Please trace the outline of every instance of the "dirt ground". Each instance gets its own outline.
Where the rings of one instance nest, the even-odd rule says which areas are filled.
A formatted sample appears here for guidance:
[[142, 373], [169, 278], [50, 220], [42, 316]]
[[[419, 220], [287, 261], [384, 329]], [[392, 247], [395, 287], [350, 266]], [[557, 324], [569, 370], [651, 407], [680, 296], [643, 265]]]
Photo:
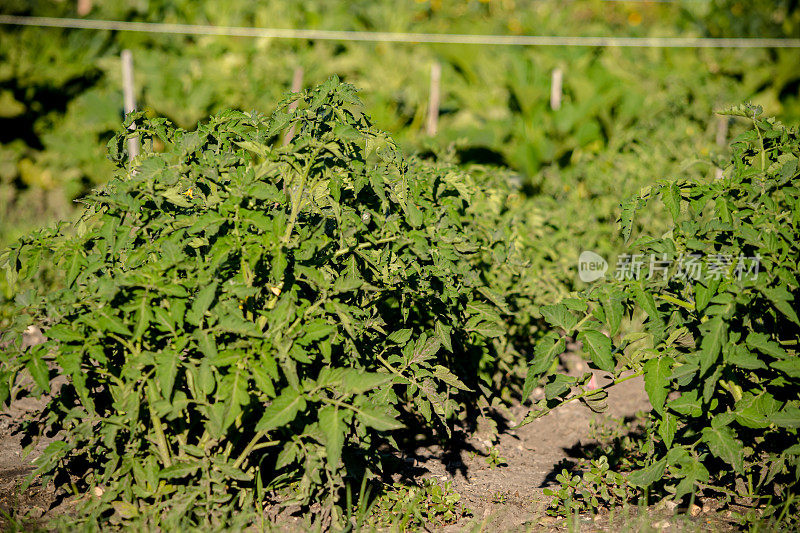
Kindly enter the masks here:
[[[609, 389], [608, 412], [597, 415], [581, 403], [571, 402], [518, 429], [501, 431], [493, 447], [504, 460], [502, 465], [490, 466], [486, 460], [486, 452], [491, 445], [480, 434], [469, 436], [465, 443], [476, 451], [464, 451], [443, 461], [443, 450], [432, 447], [418, 449], [414, 457], [417, 470], [444, 482], [449, 481], [453, 489], [461, 495], [463, 504], [472, 511], [472, 517], [446, 527], [444, 531], [603, 531], [735, 531], [729, 513], [715, 511], [716, 502], [700, 502], [704, 507], [695, 506], [690, 510], [675, 509], [673, 505], [658, 505], [643, 509], [619, 509], [602, 512], [594, 516], [581, 516], [569, 521], [546, 515], [546, 509], [551, 499], [543, 493], [544, 488], [557, 486], [556, 476], [562, 469], [574, 467], [584, 455], [585, 448], [592, 445], [592, 422], [600, 426], [613, 427], [617, 421], [634, 421], [650, 408], [642, 378], [634, 378]], [[514, 420], [519, 421], [529, 412], [529, 407], [517, 405], [510, 410]], [[577, 368], [577, 374], [583, 373], [587, 368]], [[538, 389], [533, 395], [544, 394]]]
[[[491, 517], [492, 529], [503, 531], [541, 522], [548, 524], [552, 522], [545, 517], [544, 512], [549, 498], [543, 494], [543, 488], [557, 484], [555, 477], [563, 467], [569, 467], [577, 463], [580, 447], [590, 443], [590, 422], [603, 416], [594, 413], [581, 403], [572, 402], [520, 428], [501, 432], [494, 447], [506, 465], [490, 466], [482, 454], [466, 453], [461, 464], [444, 465], [439, 461], [435, 450], [420, 450], [421, 464], [440, 480], [451, 480], [453, 489], [461, 494], [464, 502], [472, 511], [476, 519]], [[641, 380], [632, 380], [609, 390], [609, 411], [604, 415], [619, 418], [633, 418], [638, 411], [650, 409]], [[515, 406], [511, 411], [516, 420], [522, 420], [528, 411], [527, 407]], [[485, 453], [486, 445], [479, 436], [468, 439]]]
[[[471, 516], [444, 528], [441, 531], [607, 531], [722, 531], [731, 530], [730, 524], [718, 513], [698, 513], [689, 522], [666, 509], [632, 510], [633, 514], [619, 523], [620, 511], [614, 523], [607, 513], [591, 517], [576, 517], [572, 522], [548, 516], [545, 512], [549, 499], [543, 492], [544, 488], [557, 483], [555, 477], [563, 467], [575, 466], [584, 446], [591, 445], [591, 423], [604, 417], [632, 420], [638, 412], [649, 410], [649, 406], [641, 379], [633, 379], [609, 390], [609, 411], [599, 416], [580, 403], [572, 402], [517, 430], [503, 429], [492, 444], [490, 433], [463, 436], [457, 450], [427, 445], [409, 451], [406, 461], [411, 479], [432, 478], [449, 483], [460, 495], [462, 504], [471, 511]], [[41, 440], [28, 456], [24, 457], [19, 435], [14, 428], [25, 412], [41, 409], [41, 401], [22, 398], [0, 414], [0, 510], [13, 514], [23, 510], [33, 519], [50, 516], [67, 511], [68, 503], [56, 501], [53, 487], [32, 487], [21, 493], [20, 484], [31, 468], [31, 462], [47, 445], [47, 440]], [[510, 410], [509, 426], [523, 418], [529, 408], [517, 405]], [[486, 455], [492, 446], [503, 462], [498, 465], [488, 465]]]

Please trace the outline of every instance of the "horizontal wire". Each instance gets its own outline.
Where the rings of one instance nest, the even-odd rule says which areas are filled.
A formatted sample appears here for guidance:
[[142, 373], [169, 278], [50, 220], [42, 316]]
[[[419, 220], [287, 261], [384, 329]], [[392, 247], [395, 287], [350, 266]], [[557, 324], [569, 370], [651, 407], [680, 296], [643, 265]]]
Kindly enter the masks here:
[[525, 46], [633, 47], [640, 48], [800, 48], [800, 39], [760, 38], [647, 37], [560, 36], [453, 34], [427, 33], [412, 33], [265, 28], [142, 22], [132, 22], [107, 20], [18, 16], [0, 15], [0, 24], [9, 25], [139, 32], [149, 33], [292, 39], [373, 42], [491, 45]]

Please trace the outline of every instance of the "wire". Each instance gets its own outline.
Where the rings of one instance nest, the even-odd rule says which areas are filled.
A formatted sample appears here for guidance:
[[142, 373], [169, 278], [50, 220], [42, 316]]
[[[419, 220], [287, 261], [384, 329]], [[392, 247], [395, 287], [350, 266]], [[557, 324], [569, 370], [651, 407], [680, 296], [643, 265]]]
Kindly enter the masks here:
[[106, 20], [16, 16], [0, 15], [0, 24], [9, 25], [140, 32], [149, 33], [292, 39], [375, 42], [454, 44], [528, 46], [634, 47], [641, 48], [800, 48], [800, 39], [752, 38], [649, 37], [555, 36], [521, 36], [497, 35], [421, 33], [410, 33], [264, 28], [119, 21]]

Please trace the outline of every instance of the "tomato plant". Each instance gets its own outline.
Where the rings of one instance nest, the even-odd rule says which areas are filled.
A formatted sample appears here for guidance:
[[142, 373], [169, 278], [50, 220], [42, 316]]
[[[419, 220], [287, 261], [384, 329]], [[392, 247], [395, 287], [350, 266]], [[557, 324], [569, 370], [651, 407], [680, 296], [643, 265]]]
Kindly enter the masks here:
[[[322, 502], [328, 520], [343, 517], [339, 504], [346, 482], [384, 471], [385, 450], [397, 446], [392, 432], [407, 423], [448, 433], [454, 415], [467, 409], [464, 395], [491, 381], [499, 352], [512, 353], [507, 317], [513, 312], [506, 299], [522, 266], [521, 246], [510, 243], [512, 227], [497, 226], [505, 209], [487, 210], [492, 192], [454, 168], [403, 158], [391, 139], [370, 124], [352, 87], [333, 78], [315, 89], [288, 97], [268, 119], [255, 113], [225, 112], [189, 133], [162, 119], [134, 118], [144, 146], [161, 142], [164, 152], [149, 150], [132, 162], [125, 151], [127, 129], [109, 141], [109, 157], [120, 167], [116, 176], [86, 199], [80, 224], [62, 226], [24, 238], [2, 255], [10, 282], [39, 275], [44, 265], [55, 264], [65, 275], [61, 290], [30, 289], [17, 298], [21, 308], [13, 326], [18, 340], [3, 352], [2, 400], [15, 396], [20, 371], [30, 374], [38, 392], [53, 395], [39, 421], [41, 430], [62, 432], [37, 461], [36, 475], [79, 475], [86, 486], [102, 495], [90, 501], [93, 519], [130, 518], [145, 513], [172, 513], [183, 525], [199, 524], [265, 499], [265, 494], [283, 490], [284, 503]], [[43, 327], [48, 342], [23, 350], [20, 334], [31, 322]], [[276, 142], [289, 127], [296, 133], [287, 147]], [[51, 379], [61, 373], [68, 381], [55, 392]]]
[[[632, 486], [668, 493], [675, 500], [702, 491], [759, 502], [791, 500], [800, 478], [800, 406], [797, 344], [800, 340], [800, 321], [797, 314], [800, 223], [800, 196], [798, 192], [800, 141], [797, 130], [760, 116], [761, 109], [745, 104], [726, 113], [748, 119], [753, 127], [732, 142], [733, 158], [722, 179], [708, 182], [666, 181], [623, 203], [621, 219], [623, 236], [629, 237], [636, 212], [659, 196], [672, 218], [672, 229], [662, 237], [640, 236], [623, 266], [630, 266], [632, 257], [644, 257], [637, 275], [625, 276], [592, 286], [581, 296], [541, 310], [554, 329], [578, 337], [593, 367], [612, 378], [610, 385], [597, 389], [588, 386], [590, 373], [580, 379], [555, 373], [546, 378], [546, 398], [529, 414], [528, 421], [563, 403], [579, 399], [598, 411], [604, 409], [608, 386], [642, 374], [653, 409], [639, 451], [643, 459], [627, 479]], [[554, 331], [539, 343], [526, 387], [531, 387], [564, 348], [564, 339]], [[643, 317], [641, 329], [622, 325], [625, 315]], [[662, 270], [661, 260], [672, 258], [671, 266]], [[689, 258], [695, 263], [692, 271], [688, 271]]]

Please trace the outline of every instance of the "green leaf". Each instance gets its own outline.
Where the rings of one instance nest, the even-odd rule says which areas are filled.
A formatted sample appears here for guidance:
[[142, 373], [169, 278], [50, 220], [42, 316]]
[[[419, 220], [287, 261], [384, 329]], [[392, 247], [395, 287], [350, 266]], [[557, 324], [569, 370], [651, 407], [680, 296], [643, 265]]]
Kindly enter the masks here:
[[256, 431], [269, 431], [287, 425], [294, 420], [298, 413], [306, 408], [306, 400], [299, 392], [294, 389], [288, 387], [283, 389], [279, 395], [264, 411], [262, 417], [256, 426]]
[[59, 324], [51, 327], [43, 333], [49, 338], [53, 338], [63, 342], [79, 342], [85, 340], [85, 336], [63, 324]]
[[643, 368], [644, 372], [645, 388], [653, 408], [656, 412], [663, 415], [667, 396], [670, 388], [672, 369], [674, 362], [673, 358], [667, 356], [663, 356], [647, 361]]
[[350, 394], [361, 394], [388, 383], [393, 378], [392, 374], [376, 372], [366, 372], [353, 369], [344, 369], [342, 375], [342, 382], [343, 392]]
[[109, 314], [102, 310], [98, 310], [95, 319], [97, 324], [105, 331], [125, 336], [132, 336], [131, 332], [122, 320], [118, 316]]
[[661, 198], [663, 203], [669, 211], [675, 224], [678, 223], [680, 212], [680, 206], [681, 196], [679, 188], [675, 182], [671, 182], [663, 187], [661, 190]]
[[692, 286], [695, 297], [695, 305], [696, 311], [700, 312], [704, 310], [716, 293], [720, 282], [720, 280], [709, 277], [702, 282], [698, 281]]
[[215, 358], [218, 356], [218, 352], [214, 336], [209, 334], [208, 332], [204, 330], [196, 329], [193, 334], [198, 343], [198, 347], [205, 356], [209, 358]]
[[257, 388], [261, 391], [267, 394], [268, 397], [275, 397], [275, 391], [272, 377], [267, 369], [268, 363], [262, 361], [252, 362], [250, 369], [252, 376]]
[[694, 417], [699, 417], [703, 413], [698, 395], [698, 391], [694, 390], [690, 390], [681, 393], [679, 397], [667, 403], [668, 408], [680, 414], [686, 415]]
[[668, 411], [665, 411], [662, 415], [658, 428], [658, 434], [662, 437], [664, 444], [669, 450], [672, 446], [677, 429], [678, 419], [675, 415]]
[[448, 326], [439, 321], [436, 321], [435, 326], [435, 332], [445, 349], [452, 353], [453, 349], [451, 336], [452, 326]]
[[418, 338], [413, 351], [411, 361], [414, 362], [421, 362], [433, 358], [441, 348], [441, 344], [438, 337], [434, 336], [427, 338], [424, 335]]
[[577, 318], [571, 313], [569, 311], [565, 305], [561, 304], [543, 306], [540, 308], [540, 312], [547, 322], [554, 326], [559, 327], [568, 333], [570, 333], [577, 323]]
[[373, 408], [365, 406], [360, 406], [356, 414], [357, 419], [366, 425], [380, 431], [389, 431], [398, 429], [403, 427], [403, 425], [393, 417], [388, 415], [377, 408]]
[[565, 392], [569, 391], [570, 387], [576, 384], [578, 378], [561, 374], [555, 374], [550, 382], [545, 385], [545, 396], [547, 400], [550, 400], [560, 396]]
[[731, 465], [737, 473], [744, 474], [743, 455], [743, 447], [742, 442], [735, 438], [736, 435], [730, 427], [724, 426], [719, 428], [709, 427], [702, 428], [702, 440], [708, 444], [709, 448], [714, 455]]
[[700, 361], [700, 375], [703, 375], [718, 359], [721, 349], [727, 338], [727, 325], [721, 316], [715, 316], [703, 325], [701, 329], [704, 333], [699, 353]]
[[736, 345], [731, 350], [727, 350], [725, 354], [725, 361], [729, 364], [742, 368], [751, 370], [767, 368], [766, 364], [756, 354], [751, 352], [745, 345]]
[[523, 387], [522, 397], [523, 403], [529, 398], [531, 392], [541, 376], [551, 368], [554, 359], [564, 351], [566, 345], [566, 341], [554, 332], [550, 332], [541, 339], [536, 345], [534, 351], [534, 357], [531, 365], [529, 366]]
[[607, 372], [613, 372], [615, 367], [615, 362], [611, 354], [612, 347], [610, 338], [601, 332], [596, 330], [585, 330], [578, 335], [577, 340], [583, 343], [586, 350], [587, 350], [592, 361], [596, 367]]
[[637, 304], [647, 313], [651, 321], [653, 321], [657, 323], [661, 321], [661, 318], [656, 305], [653, 295], [649, 292], [645, 291], [640, 283], [634, 283], [632, 287]]
[[155, 355], [156, 367], [156, 380], [159, 385], [162, 394], [165, 399], [170, 399], [180, 363], [175, 354], [168, 352], [163, 352]]
[[50, 393], [50, 384], [49, 371], [46, 363], [42, 357], [43, 350], [38, 346], [30, 349], [30, 357], [26, 365], [26, 367], [37, 386], [46, 393]]
[[619, 330], [623, 315], [624, 310], [621, 298], [608, 291], [601, 296], [600, 300], [607, 325], [608, 325], [609, 333], [612, 336], [616, 335]]
[[747, 346], [764, 354], [769, 355], [778, 359], [783, 359], [789, 356], [784, 349], [777, 343], [771, 340], [766, 334], [754, 332], [750, 332], [746, 339]]
[[785, 286], [781, 286], [776, 288], [762, 288], [761, 291], [775, 306], [782, 313], [793, 322], [798, 325], [800, 325], [800, 320], [792, 304], [793, 300], [792, 294], [787, 290]]
[[10, 395], [9, 378], [9, 374], [4, 372], [0, 372], [0, 406], [6, 406]]
[[623, 201], [620, 205], [620, 211], [619, 226], [624, 242], [628, 243], [633, 227], [633, 222], [636, 211], [644, 206], [646, 201], [642, 198], [646, 194], [650, 194], [643, 191], [640, 195], [629, 198]]
[[[680, 469], [671, 469], [671, 473], [677, 478], [681, 480], [675, 488], [675, 492], [673, 498], [677, 500], [694, 491], [698, 482], [703, 483], [707, 482], [709, 478], [709, 472], [699, 459], [691, 455], [682, 448], [673, 447], [668, 453], [667, 460], [667, 464], [677, 464]], [[677, 461], [673, 459], [674, 452], [681, 452]]]
[[70, 260], [67, 267], [67, 271], [65, 280], [67, 288], [71, 288], [85, 264], [85, 258], [82, 252], [76, 250], [71, 256]]
[[148, 327], [152, 317], [152, 313], [150, 310], [150, 303], [146, 295], [142, 295], [141, 302], [136, 309], [135, 328], [133, 334], [133, 338], [136, 342], [140, 339]]
[[782, 372], [792, 378], [800, 378], [800, 358], [794, 356], [793, 358], [771, 362], [770, 366]]
[[642, 488], [646, 488], [663, 478], [667, 463], [666, 459], [664, 458], [649, 465], [639, 470], [630, 473], [627, 478], [628, 482], [637, 487]]
[[205, 313], [210, 307], [216, 295], [217, 281], [202, 287], [195, 296], [190, 313], [195, 319], [193, 322], [194, 325], [199, 325]]
[[770, 423], [769, 419], [774, 413], [778, 411], [780, 404], [772, 395], [765, 391], [762, 391], [756, 395], [750, 392], [745, 392], [743, 396], [735, 405], [734, 415], [737, 422], [745, 427], [756, 429], [762, 429], [768, 427]]
[[[245, 320], [240, 313], [234, 314], [233, 311], [222, 315], [218, 320], [217, 327], [225, 331], [244, 336], [260, 337], [264, 334], [262, 332], [255, 323]], [[219, 309], [218, 305], [215, 309]]]
[[707, 404], [712, 400], [724, 368], [724, 365], [716, 365], [713, 371], [705, 380], [703, 384], [703, 401]]
[[388, 335], [387, 340], [392, 343], [401, 345], [405, 345], [410, 340], [412, 333], [412, 329], [401, 329], [395, 331]]
[[329, 324], [320, 318], [305, 325], [303, 329], [304, 334], [302, 340], [304, 345], [317, 341], [328, 336], [337, 331], [336, 326]]
[[195, 474], [200, 469], [200, 462], [179, 462], [165, 468], [158, 474], [161, 479], [177, 479], [187, 477]]
[[790, 405], [788, 405], [780, 411], [769, 416], [769, 420], [777, 426], [791, 428], [800, 428], [800, 408]]
[[463, 383], [458, 377], [445, 367], [441, 365], [434, 365], [434, 377], [442, 381], [455, 388], [465, 391], [473, 391]]
[[225, 464], [221, 462], [217, 462], [213, 467], [226, 477], [226, 478], [239, 481], [251, 481], [253, 476], [240, 470], [240, 469], [233, 467], [232, 464]]
[[325, 441], [326, 457], [328, 468], [331, 472], [336, 472], [338, 469], [342, 451], [344, 444], [344, 429], [338, 407], [333, 405], [328, 405], [321, 408], [319, 412], [319, 424], [325, 437]]
[[501, 326], [494, 322], [483, 321], [468, 330], [473, 331], [485, 337], [490, 338], [495, 338], [503, 336], [506, 332], [505, 328]]
[[167, 189], [161, 192], [161, 195], [171, 203], [180, 207], [189, 207], [192, 205], [188, 198], [181, 189], [181, 187], [176, 186]]
[[467, 304], [467, 309], [470, 314], [473, 315], [472, 321], [476, 323], [484, 321], [492, 322], [502, 326], [504, 322], [498, 312], [496, 307], [488, 303], [480, 301], [472, 301]]
[[495, 305], [503, 312], [506, 313], [510, 312], [508, 305], [502, 295], [497, 292], [492, 290], [485, 286], [478, 287], [478, 291], [488, 299]]
[[354, 275], [348, 275], [337, 278], [333, 286], [332, 291], [334, 294], [351, 292], [359, 288], [364, 284], [364, 280]]
[[124, 520], [131, 520], [137, 518], [140, 514], [137, 506], [129, 502], [119, 500], [110, 502], [110, 504], [116, 513]]
[[531, 365], [529, 369], [529, 374], [539, 375], [543, 374], [552, 367], [553, 359], [564, 352], [566, 345], [566, 340], [554, 332], [550, 332], [541, 339], [536, 345], [534, 349], [534, 357]]
[[412, 227], [417, 228], [421, 226], [423, 222], [423, 215], [419, 208], [411, 201], [406, 202], [406, 208], [405, 210], [408, 222]]

